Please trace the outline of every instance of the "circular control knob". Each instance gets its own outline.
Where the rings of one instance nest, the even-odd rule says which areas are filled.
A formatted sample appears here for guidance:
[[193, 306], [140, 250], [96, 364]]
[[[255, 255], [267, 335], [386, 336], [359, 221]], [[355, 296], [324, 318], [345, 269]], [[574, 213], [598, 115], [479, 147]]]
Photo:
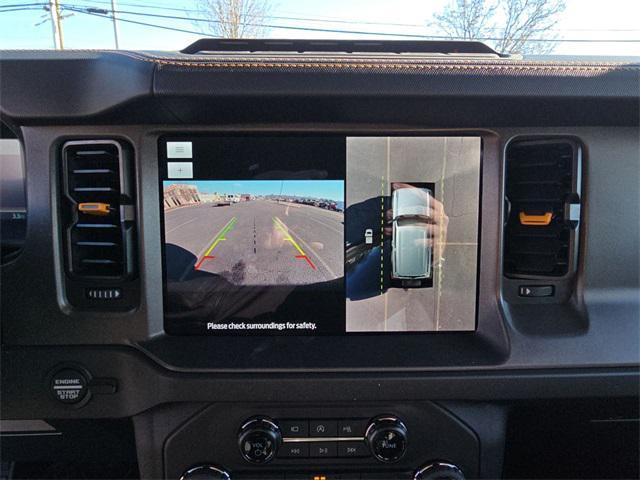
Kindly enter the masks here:
[[181, 476], [180, 480], [230, 480], [230, 475], [225, 471], [217, 467], [209, 465], [204, 465], [192, 468], [188, 470]]
[[456, 466], [452, 464], [444, 462], [435, 462], [417, 471], [414, 476], [414, 480], [465, 480], [463, 472]]
[[279, 427], [271, 420], [267, 418], [256, 418], [247, 421], [242, 426], [239, 433], [238, 444], [242, 455], [244, 459], [251, 463], [258, 464], [263, 464], [273, 460], [282, 441], [282, 436]]
[[365, 434], [368, 445], [373, 455], [381, 462], [390, 463], [398, 461], [404, 454], [407, 447], [407, 430], [403, 423], [397, 418], [392, 416], [382, 416], [373, 420], [368, 427]]

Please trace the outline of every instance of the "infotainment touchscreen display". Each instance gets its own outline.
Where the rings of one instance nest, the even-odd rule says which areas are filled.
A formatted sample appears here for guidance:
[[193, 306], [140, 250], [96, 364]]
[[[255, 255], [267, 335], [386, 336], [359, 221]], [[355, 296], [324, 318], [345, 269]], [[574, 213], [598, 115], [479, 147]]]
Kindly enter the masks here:
[[481, 149], [480, 137], [320, 136], [282, 135], [179, 135], [162, 137], [159, 144], [160, 198], [163, 219], [164, 329], [172, 335], [326, 335], [460, 331], [476, 330]]

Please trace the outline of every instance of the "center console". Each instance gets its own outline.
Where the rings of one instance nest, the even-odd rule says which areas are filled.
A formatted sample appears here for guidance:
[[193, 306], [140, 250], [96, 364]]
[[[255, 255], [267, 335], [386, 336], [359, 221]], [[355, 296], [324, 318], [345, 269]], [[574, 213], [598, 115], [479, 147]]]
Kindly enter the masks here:
[[[468, 341], [477, 338], [482, 157], [482, 138], [477, 136], [329, 135], [280, 134], [208, 135], [163, 135], [158, 142], [162, 221], [164, 328], [169, 335], [208, 337], [210, 344], [229, 349], [230, 340], [264, 361], [274, 361], [272, 352], [305, 349], [307, 353], [291, 356], [290, 363], [308, 357], [308, 350], [327, 351], [327, 346], [357, 361], [415, 360], [427, 336], [452, 335]], [[170, 478], [298, 479], [409, 478], [464, 478], [478, 473], [479, 444], [475, 433], [454, 415], [434, 403], [361, 406], [207, 407], [174, 431], [164, 445], [166, 468]]]

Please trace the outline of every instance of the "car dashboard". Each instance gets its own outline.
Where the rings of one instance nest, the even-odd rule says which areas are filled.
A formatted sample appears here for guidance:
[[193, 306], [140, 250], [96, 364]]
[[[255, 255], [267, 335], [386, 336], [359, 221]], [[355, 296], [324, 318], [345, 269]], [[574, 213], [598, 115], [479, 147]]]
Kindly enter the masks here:
[[5, 51], [0, 58], [3, 136], [18, 145], [24, 176], [7, 171], [5, 156], [17, 157], [18, 149], [3, 151], [3, 176], [24, 187], [24, 204], [3, 208], [2, 321], [2, 453], [20, 479], [50, 476], [63, 467], [62, 478], [332, 479], [337, 478], [635, 478], [638, 474], [638, 405], [640, 353], [640, 187], [640, 61], [505, 58], [488, 52], [442, 53], [382, 41], [378, 46], [324, 42], [285, 45], [208, 41], [181, 53], [118, 51]]

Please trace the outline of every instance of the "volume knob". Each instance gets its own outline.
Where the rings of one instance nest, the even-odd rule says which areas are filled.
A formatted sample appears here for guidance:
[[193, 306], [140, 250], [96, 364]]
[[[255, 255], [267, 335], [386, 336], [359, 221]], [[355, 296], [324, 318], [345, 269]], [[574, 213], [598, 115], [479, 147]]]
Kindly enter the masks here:
[[373, 420], [367, 429], [365, 434], [368, 445], [373, 455], [380, 461], [386, 463], [392, 463], [398, 461], [405, 453], [407, 446], [408, 437], [406, 428], [402, 421], [393, 416], [382, 416]]
[[282, 436], [279, 428], [270, 418], [257, 418], [249, 420], [241, 426], [238, 438], [238, 444], [242, 455], [245, 460], [251, 463], [258, 464], [263, 464], [272, 460], [275, 456], [282, 442]]

